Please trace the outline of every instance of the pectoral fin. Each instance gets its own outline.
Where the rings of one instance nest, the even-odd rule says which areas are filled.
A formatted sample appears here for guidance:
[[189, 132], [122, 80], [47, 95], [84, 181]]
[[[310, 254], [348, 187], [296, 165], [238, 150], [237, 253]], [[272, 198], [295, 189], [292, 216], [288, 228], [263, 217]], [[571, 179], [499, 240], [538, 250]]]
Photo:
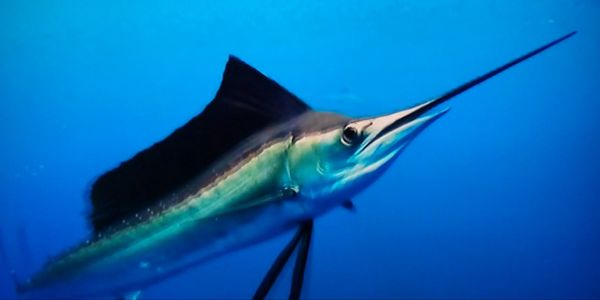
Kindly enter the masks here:
[[300, 242], [299, 248], [296, 259], [292, 280], [292, 284], [289, 296], [289, 299], [300, 299], [300, 297], [303, 285], [305, 271], [309, 253], [312, 234], [313, 223], [314, 222], [310, 221], [303, 226], [302, 230], [304, 235]]
[[299, 299], [301, 293], [306, 266], [310, 245], [310, 240], [312, 235], [313, 221], [311, 220], [302, 225], [294, 236], [281, 252], [273, 263], [254, 294], [253, 299], [257, 300], [261, 299], [265, 299], [274, 284], [296, 248], [299, 246], [294, 268], [291, 288], [289, 296], [289, 299]]

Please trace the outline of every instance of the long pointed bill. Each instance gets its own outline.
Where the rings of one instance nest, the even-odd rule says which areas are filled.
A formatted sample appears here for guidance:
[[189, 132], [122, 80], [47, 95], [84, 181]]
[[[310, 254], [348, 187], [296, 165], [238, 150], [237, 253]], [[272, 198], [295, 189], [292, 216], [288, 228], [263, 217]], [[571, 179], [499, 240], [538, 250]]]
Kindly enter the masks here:
[[376, 152], [382, 152], [388, 154], [392, 149], [394, 153], [429, 124], [445, 113], [448, 109], [428, 115], [424, 115], [445, 102], [481, 83], [522, 62], [573, 36], [577, 32], [574, 31], [541, 47], [536, 49], [501, 66], [471, 80], [435, 98], [410, 108], [391, 114], [363, 121], [368, 123], [365, 129], [367, 137], [357, 152], [358, 156], [369, 155], [377, 155]]

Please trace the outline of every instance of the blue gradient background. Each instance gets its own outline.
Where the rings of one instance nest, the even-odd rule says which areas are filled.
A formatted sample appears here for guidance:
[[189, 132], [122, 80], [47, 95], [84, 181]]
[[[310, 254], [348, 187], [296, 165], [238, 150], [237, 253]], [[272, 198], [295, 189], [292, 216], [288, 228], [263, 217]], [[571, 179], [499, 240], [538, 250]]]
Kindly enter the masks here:
[[[304, 296], [314, 298], [600, 298], [600, 91], [600, 1], [238, 1], [28, 1], [0, 0], [0, 227], [8, 258], [22, 278], [39, 268], [47, 257], [85, 238], [88, 231], [86, 194], [95, 177], [163, 137], [202, 110], [217, 89], [228, 53], [238, 55], [319, 109], [336, 111], [355, 116], [374, 115], [389, 112], [427, 99], [572, 30], [580, 31], [574, 38], [451, 101], [452, 110], [417, 139], [380, 181], [356, 198], [357, 213], [337, 210], [317, 220]], [[284, 236], [216, 260], [144, 291], [145, 298], [248, 298], [288, 236]], [[0, 298], [15, 297], [5, 266], [0, 268]], [[274, 295], [285, 296], [284, 286], [279, 286]]]

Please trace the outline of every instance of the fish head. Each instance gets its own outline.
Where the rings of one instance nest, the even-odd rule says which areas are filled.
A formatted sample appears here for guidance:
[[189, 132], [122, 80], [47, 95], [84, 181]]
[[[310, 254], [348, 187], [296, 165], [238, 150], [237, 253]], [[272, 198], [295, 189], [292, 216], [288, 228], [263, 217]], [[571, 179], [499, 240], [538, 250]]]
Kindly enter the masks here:
[[[325, 122], [328, 126], [320, 126], [320, 119], [312, 120], [311, 126], [317, 129], [297, 137], [291, 148], [288, 166], [290, 177], [295, 181], [301, 194], [309, 198], [318, 199], [325, 197], [345, 201], [377, 179], [387, 168], [390, 164], [413, 139], [429, 125], [445, 113], [448, 109], [432, 112], [435, 108], [481, 83], [560, 43], [574, 35], [574, 31], [468, 81], [424, 103], [390, 114], [371, 118], [355, 119], [338, 118], [337, 123]], [[324, 117], [325, 120], [333, 118]]]
[[[410, 142], [429, 125], [445, 113], [447, 109], [427, 114], [435, 106], [430, 101], [393, 113], [377, 117], [356, 119], [346, 118], [339, 118], [334, 122], [329, 122], [325, 128], [318, 128], [297, 137], [290, 149], [289, 156], [289, 170], [291, 178], [299, 188], [301, 194], [308, 198], [315, 199], [325, 198], [342, 200], [347, 199], [363, 189], [375, 181]], [[311, 120], [313, 127], [319, 127], [319, 114]], [[331, 117], [324, 115], [321, 119]]]

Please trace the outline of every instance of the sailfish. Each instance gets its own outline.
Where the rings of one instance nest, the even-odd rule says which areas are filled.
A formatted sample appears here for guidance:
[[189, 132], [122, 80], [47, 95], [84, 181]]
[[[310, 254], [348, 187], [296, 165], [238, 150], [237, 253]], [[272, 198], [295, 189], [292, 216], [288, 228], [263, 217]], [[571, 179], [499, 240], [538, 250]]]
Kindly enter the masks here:
[[102, 175], [94, 182], [90, 193], [91, 207], [89, 220], [94, 230], [89, 239], [49, 260], [41, 270], [26, 280], [14, 278], [17, 292], [24, 297], [47, 297], [70, 298], [107, 296], [136, 298], [143, 289], [207, 261], [294, 230], [292, 238], [276, 258], [254, 294], [254, 299], [264, 299], [292, 256], [296, 253], [289, 293], [291, 299], [300, 299], [313, 228], [313, 220], [337, 207], [354, 208], [353, 201], [358, 193], [378, 179], [417, 135], [449, 110], [440, 106], [456, 96], [561, 42], [576, 34], [572, 32], [429, 100], [405, 109], [382, 116], [354, 118], [339, 114], [314, 110], [302, 100], [251, 66], [234, 56], [229, 56], [220, 86], [214, 98], [203, 111], [166, 137]]

